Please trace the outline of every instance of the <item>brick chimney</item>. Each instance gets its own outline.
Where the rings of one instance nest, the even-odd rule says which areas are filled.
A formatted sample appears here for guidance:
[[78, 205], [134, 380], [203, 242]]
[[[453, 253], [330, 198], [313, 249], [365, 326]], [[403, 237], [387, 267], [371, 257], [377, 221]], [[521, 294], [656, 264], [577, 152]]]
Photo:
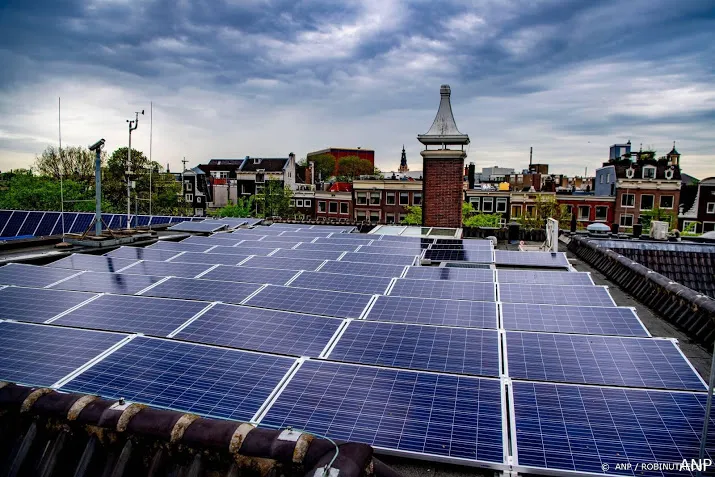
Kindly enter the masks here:
[[[460, 228], [462, 224], [462, 211], [465, 150], [464, 146], [470, 143], [468, 135], [461, 133], [458, 129], [453, 116], [450, 99], [452, 89], [447, 85], [442, 85], [440, 89], [440, 102], [437, 114], [431, 128], [427, 133], [417, 136], [418, 140], [425, 145], [425, 149], [420, 153], [423, 158], [423, 189], [422, 226], [437, 227]], [[460, 146], [460, 149], [449, 149], [449, 146]], [[436, 149], [430, 149], [431, 145]]]

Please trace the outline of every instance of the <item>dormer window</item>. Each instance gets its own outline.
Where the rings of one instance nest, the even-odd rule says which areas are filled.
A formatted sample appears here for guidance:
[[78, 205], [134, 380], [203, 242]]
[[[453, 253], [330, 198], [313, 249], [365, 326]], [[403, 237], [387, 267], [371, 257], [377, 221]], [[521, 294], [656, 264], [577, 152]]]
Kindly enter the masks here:
[[254, 158], [253, 160], [253, 164], [260, 164], [261, 160], [260, 158]]
[[629, 178], [633, 178], [634, 176], [634, 172], [635, 172], [633, 168], [628, 168], [626, 171], [626, 177]]
[[656, 167], [652, 166], [644, 166], [643, 169], [643, 179], [654, 179], [656, 176]]
[[674, 173], [673, 169], [667, 169], [665, 172], [665, 178], [669, 180], [673, 178]]

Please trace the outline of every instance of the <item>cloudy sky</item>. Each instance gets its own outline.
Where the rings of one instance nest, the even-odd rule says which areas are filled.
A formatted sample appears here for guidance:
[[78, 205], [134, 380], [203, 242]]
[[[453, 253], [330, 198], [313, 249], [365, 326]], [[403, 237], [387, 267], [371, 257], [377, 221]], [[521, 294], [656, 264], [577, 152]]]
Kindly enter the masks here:
[[528, 163], [529, 146], [534, 146], [534, 161], [550, 163], [552, 171], [575, 174], [591, 173], [607, 157], [610, 144], [630, 140], [665, 155], [676, 139], [684, 171], [698, 177], [715, 176], [715, 10], [711, 0], [546, 1], [540, 0], [411, 1], [375, 0], [348, 1], [252, 0], [81, 0], [5, 0], [0, 10], [0, 170], [29, 166], [40, 151], [58, 141], [58, 96], [62, 102], [62, 141], [68, 145], [89, 145], [104, 136], [110, 151], [127, 143], [127, 121], [140, 109], [147, 110], [133, 136], [133, 145], [149, 154], [149, 108], [153, 101], [153, 159], [178, 170], [184, 155], [191, 165], [222, 157], [305, 155], [310, 151], [332, 146], [375, 148], [377, 165], [384, 170], [396, 169], [404, 142], [412, 170], [421, 168], [416, 134], [427, 132], [437, 110], [440, 83], [451, 84], [454, 114], [459, 128], [472, 138], [468, 158], [480, 167], [498, 165], [520, 169]]

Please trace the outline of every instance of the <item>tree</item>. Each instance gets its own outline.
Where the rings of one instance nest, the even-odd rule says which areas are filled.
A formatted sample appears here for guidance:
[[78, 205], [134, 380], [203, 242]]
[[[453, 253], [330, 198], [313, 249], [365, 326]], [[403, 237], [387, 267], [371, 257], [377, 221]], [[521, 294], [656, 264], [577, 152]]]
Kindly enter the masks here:
[[422, 210], [421, 206], [406, 206], [405, 208], [407, 212], [406, 218], [401, 221], [401, 225], [422, 225]]
[[670, 230], [677, 225], [677, 217], [674, 212], [662, 209], [656, 207], [651, 210], [641, 212], [639, 218], [644, 233], [650, 230], [652, 221], [661, 221], [668, 222]]
[[[38, 156], [36, 156], [35, 167], [39, 174], [59, 180], [61, 175], [65, 180], [71, 180], [89, 185], [93, 183], [95, 175], [95, 154], [86, 148], [80, 146], [74, 147], [68, 147], [60, 149], [53, 146], [49, 146]], [[106, 152], [103, 151], [100, 156], [103, 164], [106, 160]]]
[[217, 210], [214, 214], [217, 217], [235, 217], [242, 218], [251, 217], [255, 210], [255, 196], [250, 196], [246, 198], [239, 197], [236, 204], [229, 204]]
[[[7, 189], [0, 190], [0, 209], [33, 210], [61, 210], [61, 193], [60, 182], [52, 178], [44, 176], [40, 177], [27, 173], [22, 173], [11, 176]], [[65, 180], [62, 186], [65, 201], [71, 201], [90, 200], [86, 202], [66, 202], [64, 209], [68, 211], [84, 211], [89, 212], [94, 210], [94, 193], [81, 184], [72, 180]]]
[[292, 195], [292, 191], [289, 186], [284, 186], [282, 182], [278, 180], [269, 180], [265, 182], [263, 190], [260, 194], [256, 194], [255, 204], [260, 211], [261, 209], [263, 217], [282, 216], [288, 216], [290, 212], [290, 202]]
[[[533, 213], [526, 213], [517, 219], [521, 225], [527, 228], [540, 229], [545, 228], [546, 219], [553, 218], [560, 221], [562, 215], [565, 211], [565, 207], [559, 205], [554, 196], [549, 195], [545, 197], [543, 194], [537, 193], [534, 198]], [[529, 210], [527, 205], [527, 211]]]
[[370, 161], [354, 156], [348, 156], [340, 159], [338, 162], [338, 175], [346, 178], [349, 182], [353, 181], [355, 177], [362, 175], [368, 175], [374, 173], [374, 167]]
[[311, 158], [310, 161], [314, 162], [315, 172], [315, 179], [316, 181], [320, 179], [324, 181], [333, 176], [335, 172], [336, 163], [336, 159], [333, 155], [329, 154], [321, 154]]

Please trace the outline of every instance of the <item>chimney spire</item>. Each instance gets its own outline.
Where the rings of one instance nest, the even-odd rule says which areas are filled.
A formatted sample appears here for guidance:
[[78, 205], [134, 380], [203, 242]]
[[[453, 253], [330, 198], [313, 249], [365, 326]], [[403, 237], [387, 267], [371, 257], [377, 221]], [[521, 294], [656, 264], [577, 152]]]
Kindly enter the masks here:
[[427, 133], [418, 136], [418, 140], [425, 145], [435, 144], [436, 145], [442, 145], [445, 150], [447, 145], [464, 145], [469, 144], [469, 137], [458, 130], [452, 111], [450, 98], [451, 94], [451, 89], [449, 85], [442, 85], [440, 88], [440, 102], [438, 111], [431, 127]]

